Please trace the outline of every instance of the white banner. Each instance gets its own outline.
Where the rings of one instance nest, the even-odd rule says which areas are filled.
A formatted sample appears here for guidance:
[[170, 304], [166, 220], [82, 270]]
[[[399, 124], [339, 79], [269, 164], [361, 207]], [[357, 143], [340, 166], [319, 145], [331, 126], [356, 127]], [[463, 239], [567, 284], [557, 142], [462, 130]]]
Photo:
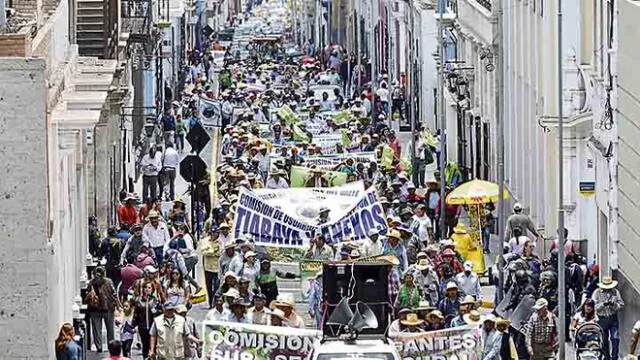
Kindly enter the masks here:
[[240, 194], [233, 225], [234, 238], [238, 238], [242, 235], [246, 235], [252, 238], [257, 245], [288, 247], [309, 247], [309, 240], [317, 233], [322, 233], [329, 244], [341, 242], [346, 238], [354, 241], [366, 239], [369, 229], [375, 229], [381, 234], [387, 234], [386, 216], [377, 196], [375, 189], [371, 188], [366, 191], [354, 202], [355, 206], [350, 209], [344, 217], [334, 219], [321, 225], [304, 223], [297, 218], [278, 208], [267, 203], [250, 190], [244, 190]]
[[336, 145], [342, 143], [342, 134], [338, 133], [336, 134], [325, 134], [313, 136], [312, 142], [315, 144], [320, 146], [323, 154], [336, 154]]
[[358, 199], [362, 197], [365, 191], [363, 182], [353, 182], [338, 187], [326, 188], [301, 188], [279, 189], [254, 189], [256, 196], [268, 204], [273, 206], [283, 211], [289, 215], [306, 224], [313, 225], [321, 207], [326, 207], [330, 209], [329, 220], [343, 218], [356, 204]]

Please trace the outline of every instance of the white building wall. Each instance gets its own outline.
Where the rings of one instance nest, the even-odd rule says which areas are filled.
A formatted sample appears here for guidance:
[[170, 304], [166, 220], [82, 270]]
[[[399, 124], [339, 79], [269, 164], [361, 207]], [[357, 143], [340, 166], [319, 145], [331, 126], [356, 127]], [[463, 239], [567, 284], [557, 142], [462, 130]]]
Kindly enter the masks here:
[[554, 38], [555, 27], [553, 7], [553, 1], [545, 1], [542, 14], [537, 2], [516, 0], [504, 9], [505, 63], [506, 70], [505, 89], [505, 178], [515, 200], [520, 201], [529, 212], [535, 223], [539, 226], [552, 229], [545, 232], [549, 236], [556, 232], [549, 216], [553, 213], [557, 183], [555, 177], [556, 162], [551, 154], [554, 154], [554, 132], [548, 132], [537, 123], [539, 116], [553, 115], [555, 98], [554, 86], [556, 77], [555, 56], [555, 42], [547, 40]]
[[[613, 120], [617, 126], [618, 145], [617, 150], [617, 188], [611, 187], [612, 194], [618, 196], [608, 198], [613, 209], [618, 202], [617, 230], [613, 227], [609, 252], [611, 256], [612, 268], [618, 269], [619, 288], [626, 303], [620, 326], [621, 329], [629, 329], [637, 318], [640, 308], [640, 255], [640, 193], [640, 152], [637, 145], [640, 138], [640, 73], [637, 69], [637, 61], [640, 56], [640, 48], [638, 42], [640, 31], [637, 20], [640, 16], [640, 3], [628, 0], [622, 0], [618, 2], [618, 24], [617, 65], [617, 111]], [[627, 337], [621, 337], [624, 343]]]
[[422, 9], [416, 12], [418, 15], [414, 21], [417, 25], [416, 30], [420, 35], [419, 40], [420, 48], [420, 52], [419, 56], [420, 60], [421, 82], [420, 94], [421, 98], [421, 107], [420, 111], [422, 124], [427, 127], [432, 131], [436, 129], [435, 120], [435, 113], [434, 90], [438, 87], [437, 76], [437, 68], [433, 53], [437, 51], [437, 44], [434, 40], [437, 34], [437, 23], [434, 17], [435, 9]]
[[3, 160], [3, 179], [0, 183], [0, 242], [4, 251], [0, 269], [0, 347], [3, 351], [2, 357], [14, 359], [24, 358], [26, 354], [32, 359], [53, 359], [52, 333], [48, 321], [55, 316], [50, 309], [47, 295], [53, 290], [49, 281], [53, 272], [51, 266], [51, 245], [48, 240], [47, 201], [47, 139], [45, 111], [45, 60], [39, 59], [1, 58], [0, 64], [0, 131], [2, 138], [0, 145], [0, 155]]

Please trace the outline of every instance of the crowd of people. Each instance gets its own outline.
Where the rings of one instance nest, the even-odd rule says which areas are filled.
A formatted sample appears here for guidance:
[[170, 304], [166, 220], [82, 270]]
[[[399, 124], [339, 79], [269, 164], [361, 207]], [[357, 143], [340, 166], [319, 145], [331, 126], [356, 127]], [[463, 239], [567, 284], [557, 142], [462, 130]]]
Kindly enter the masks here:
[[[135, 337], [140, 339], [143, 356], [195, 359], [201, 351], [201, 336], [188, 312], [194, 304], [208, 304], [206, 320], [298, 328], [322, 328], [327, 317], [321, 270], [310, 283], [307, 314], [298, 314], [294, 296], [279, 292], [278, 279], [293, 279], [298, 276], [273, 267], [273, 252], [233, 227], [240, 194], [261, 189], [292, 189], [294, 166], [307, 171], [298, 187], [329, 187], [335, 185], [336, 173], [346, 174], [344, 184], [361, 184], [362, 190], [375, 189], [386, 218], [386, 231], [368, 230], [365, 240], [329, 239], [315, 233], [298, 259], [332, 262], [378, 261], [388, 266], [388, 302], [393, 316], [387, 334], [418, 333], [473, 325], [482, 326], [484, 348], [481, 359], [547, 359], [556, 356], [559, 327], [564, 325], [578, 345], [591, 339], [579, 331], [584, 324], [599, 324], [606, 336], [601, 346], [606, 359], [618, 359], [619, 337], [617, 313], [625, 306], [612, 278], [599, 279], [597, 263], [588, 263], [574, 243], [554, 244], [546, 255], [538, 247], [544, 247], [532, 221], [517, 202], [506, 224], [506, 242], [493, 253], [504, 258], [504, 287], [493, 294], [484, 291], [481, 282], [486, 274], [493, 285], [499, 268], [486, 265], [497, 225], [492, 202], [458, 205], [441, 200], [441, 189], [446, 197], [466, 180], [454, 161], [439, 169], [440, 137], [420, 127], [408, 137], [413, 144], [402, 143], [393, 123], [405, 118], [403, 85], [384, 74], [372, 77], [364, 59], [362, 65], [335, 43], [317, 52], [308, 44], [307, 55], [297, 60], [286, 58], [282, 44], [269, 44], [268, 51], [253, 50], [245, 58], [228, 47], [219, 81], [215, 86], [211, 70], [213, 61], [209, 50], [191, 53], [189, 69], [190, 91], [161, 118], [165, 131], [164, 148], [152, 147], [142, 160], [143, 196], [127, 195], [118, 209], [118, 226], [110, 227], [102, 239], [94, 219], [90, 219], [90, 251], [105, 264], [95, 269], [85, 301], [89, 307], [95, 348], [102, 352], [102, 323], [106, 326], [109, 350], [130, 356]], [[186, 205], [175, 192], [174, 180], [186, 132], [200, 118], [200, 98], [220, 101], [221, 124], [220, 162], [195, 194], [206, 208], [202, 216], [191, 220]], [[557, 253], [563, 250], [567, 258], [567, 319], [558, 320]], [[60, 354], [74, 353], [73, 330], [65, 323], [55, 347]], [[324, 207], [317, 210], [315, 226], [329, 222], [331, 209]], [[205, 284], [196, 283], [194, 270], [201, 259]], [[328, 144], [317, 140], [328, 134], [341, 134], [340, 141]], [[268, 16], [268, 12], [258, 5], [250, 16]], [[209, 182], [215, 182], [214, 202], [208, 201]], [[162, 210], [162, 199], [174, 202], [169, 212]], [[319, 156], [334, 161], [328, 166], [314, 162]], [[312, 85], [335, 87], [315, 93]], [[115, 340], [115, 323], [120, 329], [119, 340]], [[415, 147], [414, 157], [405, 154]]]

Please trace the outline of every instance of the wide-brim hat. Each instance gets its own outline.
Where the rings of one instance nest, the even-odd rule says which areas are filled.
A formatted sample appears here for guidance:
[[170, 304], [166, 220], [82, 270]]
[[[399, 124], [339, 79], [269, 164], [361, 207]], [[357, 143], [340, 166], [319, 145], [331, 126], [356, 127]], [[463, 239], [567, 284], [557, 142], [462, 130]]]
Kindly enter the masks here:
[[446, 291], [455, 289], [458, 290], [458, 286], [455, 282], [451, 281], [452, 282], [448, 282], [446, 286]]
[[469, 325], [477, 325], [483, 323], [485, 319], [478, 311], [474, 310], [473, 310], [468, 313], [463, 315], [463, 319], [466, 324]]
[[418, 318], [417, 314], [413, 313], [409, 313], [404, 320], [400, 320], [400, 324], [407, 326], [415, 326], [420, 325], [424, 323], [423, 319]]
[[287, 320], [287, 319], [284, 312], [282, 310], [275, 308], [277, 309], [269, 309], [267, 313], [271, 316], [274, 316], [279, 318], [282, 320]]
[[467, 232], [466, 225], [462, 224], [463, 223], [458, 223], [454, 228], [454, 233], [459, 234], [467, 234]]
[[277, 299], [273, 302], [276, 307], [287, 307], [294, 308], [295, 306], [295, 300], [294, 298], [290, 296], [278, 295]]
[[541, 298], [537, 300], [536, 301], [533, 307], [534, 310], [539, 310], [548, 306], [548, 302], [545, 298]]
[[158, 219], [160, 216], [159, 212], [158, 212], [154, 210], [150, 211], [148, 215], [147, 214], [147, 219]]
[[417, 270], [422, 271], [428, 269], [430, 265], [429, 260], [425, 258], [422, 258], [417, 262], [415, 266]]
[[427, 314], [427, 318], [434, 317], [436, 317], [442, 320], [444, 319], [444, 317], [441, 311], [437, 310], [434, 310]]
[[391, 265], [395, 266], [399, 265], [399, 260], [396, 256], [390, 255], [384, 255], [386, 256], [381, 256], [377, 257], [378, 260], [389, 263]]
[[461, 305], [468, 304], [476, 304], [476, 301], [474, 297], [470, 295], [466, 295], [460, 303]]
[[425, 300], [421, 301], [420, 301], [417, 307], [413, 308], [414, 311], [431, 311], [436, 309], [436, 307], [431, 305], [428, 301], [423, 301]]
[[603, 277], [602, 281], [598, 283], [598, 287], [604, 289], [612, 289], [616, 287], [618, 283], [618, 281], [616, 280], [611, 279], [613, 278], [606, 276], [608, 277]]

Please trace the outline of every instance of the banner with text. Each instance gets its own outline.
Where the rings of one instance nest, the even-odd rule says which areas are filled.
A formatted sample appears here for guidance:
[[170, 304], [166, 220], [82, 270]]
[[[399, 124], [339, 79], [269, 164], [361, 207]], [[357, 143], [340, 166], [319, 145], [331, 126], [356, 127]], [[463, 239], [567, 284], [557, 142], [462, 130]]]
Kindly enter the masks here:
[[329, 168], [333, 168], [340, 164], [344, 160], [348, 158], [352, 158], [355, 164], [360, 163], [364, 163], [366, 168], [371, 161], [376, 162], [376, 157], [375, 152], [363, 152], [347, 153], [328, 155], [305, 157], [305, 162], [306, 166], [313, 165]]
[[312, 141], [315, 144], [321, 147], [323, 154], [334, 154], [337, 152], [336, 145], [343, 143], [342, 136], [339, 132], [334, 134], [325, 134], [313, 136]]
[[339, 219], [346, 215], [355, 205], [357, 201], [364, 193], [364, 186], [363, 182], [359, 181], [337, 187], [327, 188], [299, 188], [277, 189], [254, 189], [254, 194], [259, 198], [268, 204], [276, 207], [306, 224], [313, 224], [318, 215], [320, 208], [325, 207], [330, 209], [329, 219]]
[[298, 166], [292, 166], [290, 176], [291, 188], [308, 187], [316, 188], [321, 187], [331, 187], [340, 186], [346, 184], [347, 174], [342, 172], [326, 170], [319, 168], [314, 169]]
[[467, 326], [422, 333], [402, 333], [395, 336], [391, 336], [395, 342], [403, 360], [456, 360], [461, 359], [472, 360], [476, 360], [480, 359], [483, 351], [482, 334], [481, 329], [477, 326]]
[[203, 326], [203, 359], [210, 360], [235, 359], [240, 360], [304, 360], [313, 348], [315, 341], [321, 337], [321, 332], [316, 330], [247, 324], [224, 322], [214, 322], [204, 321]]
[[365, 191], [354, 203], [354, 207], [342, 217], [335, 220], [328, 221], [321, 225], [308, 224], [298, 219], [275, 206], [269, 204], [250, 191], [246, 190], [240, 193], [233, 226], [235, 239], [244, 234], [250, 236], [257, 245], [284, 247], [304, 247], [309, 246], [309, 241], [317, 232], [321, 232], [330, 244], [342, 241], [345, 237], [353, 241], [366, 239], [369, 230], [374, 229], [381, 234], [385, 234], [387, 230], [386, 217], [374, 188]]

